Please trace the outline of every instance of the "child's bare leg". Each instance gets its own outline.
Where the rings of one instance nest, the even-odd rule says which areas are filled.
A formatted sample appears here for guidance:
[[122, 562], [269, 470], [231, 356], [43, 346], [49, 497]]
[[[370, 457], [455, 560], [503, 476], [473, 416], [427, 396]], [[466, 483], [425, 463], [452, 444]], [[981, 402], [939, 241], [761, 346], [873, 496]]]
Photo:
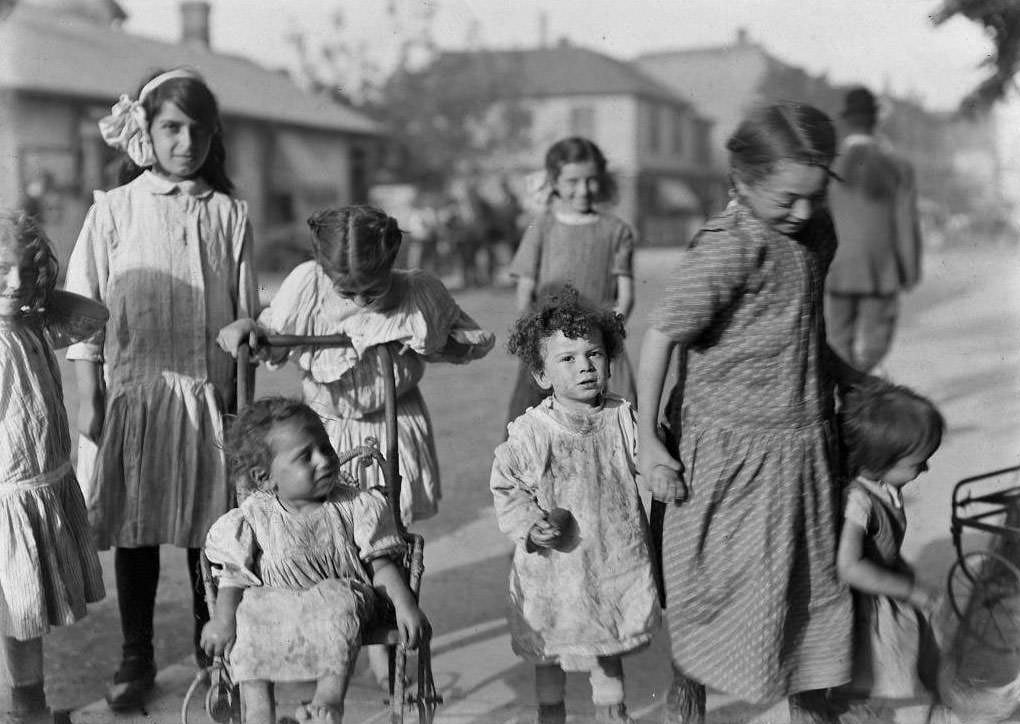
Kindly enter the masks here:
[[264, 680], [254, 680], [240, 682], [242, 724], [276, 724], [275, 705], [272, 683]]
[[17, 714], [28, 714], [47, 711], [44, 689], [43, 646], [41, 637], [21, 641], [12, 637], [4, 637], [4, 644], [6, 677], [11, 693], [11, 712]]
[[590, 682], [592, 690], [592, 699], [595, 709], [597, 722], [634, 722], [628, 717], [624, 701], [623, 670], [621, 661], [619, 656], [598, 657], [596, 664], [590, 671]]
[[390, 663], [390, 656], [389, 647], [382, 645], [372, 645], [364, 647], [367, 654], [371, 670], [374, 677], [380, 687], [389, 693]]
[[565, 690], [565, 675], [561, 667], [557, 664], [538, 664], [535, 668], [536, 697], [538, 705], [538, 713], [537, 724], [563, 724], [566, 718], [564, 698]]

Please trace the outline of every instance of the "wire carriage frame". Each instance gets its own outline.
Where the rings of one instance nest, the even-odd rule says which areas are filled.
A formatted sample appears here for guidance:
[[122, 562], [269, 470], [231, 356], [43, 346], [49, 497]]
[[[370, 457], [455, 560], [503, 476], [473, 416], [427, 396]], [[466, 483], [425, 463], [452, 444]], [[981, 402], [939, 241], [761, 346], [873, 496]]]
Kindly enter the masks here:
[[[392, 351], [385, 345], [378, 345], [377, 350], [385, 372], [383, 376], [386, 447], [385, 455], [379, 450], [377, 440], [340, 453], [340, 465], [353, 462], [377, 465], [382, 473], [388, 499], [398, 534], [406, 543], [404, 556], [398, 563], [416, 600], [420, 599], [420, 587], [424, 569], [423, 559], [424, 539], [420, 535], [408, 532], [400, 514], [401, 475], [399, 471], [396, 387]], [[432, 724], [436, 707], [444, 701], [436, 690], [431, 665], [430, 641], [428, 635], [419, 644], [417, 652], [417, 686], [414, 692], [405, 692], [406, 652], [400, 642], [399, 631], [390, 623], [376, 623], [362, 634], [362, 645], [385, 645], [390, 648], [389, 705], [391, 724], [402, 724], [407, 706], [416, 706], [420, 724]], [[216, 657], [208, 672], [209, 686], [204, 704], [206, 712], [213, 721], [225, 724], [241, 724], [239, 687], [230, 677], [229, 667], [222, 657]], [[327, 347], [351, 347], [351, 340], [346, 334], [330, 335], [259, 335], [256, 342], [259, 348]], [[250, 343], [240, 344], [237, 353], [237, 406], [239, 413], [252, 400], [254, 393], [254, 371]], [[210, 563], [203, 553], [201, 561], [206, 600], [212, 614], [216, 593]], [[186, 694], [181, 711], [181, 724], [188, 724], [189, 704], [198, 686], [204, 679], [204, 672], [200, 672]]]
[[[947, 580], [947, 593], [951, 607], [968, 636], [996, 652], [1020, 652], [1020, 526], [1020, 466], [1013, 466], [962, 479], [954, 487], [952, 495], [951, 531], [956, 560], [950, 569]], [[969, 546], [967, 532], [984, 536], [983, 547]], [[1000, 485], [1000, 481], [1012, 478], [1012, 484]]]

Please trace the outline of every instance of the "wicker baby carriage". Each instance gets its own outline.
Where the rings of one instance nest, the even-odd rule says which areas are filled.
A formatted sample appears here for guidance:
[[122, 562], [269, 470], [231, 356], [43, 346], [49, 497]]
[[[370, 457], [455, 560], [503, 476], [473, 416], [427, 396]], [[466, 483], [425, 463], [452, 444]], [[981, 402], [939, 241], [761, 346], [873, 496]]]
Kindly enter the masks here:
[[[419, 597], [423, 566], [424, 538], [406, 530], [400, 515], [401, 478], [399, 472], [397, 446], [396, 391], [392, 357], [389, 349], [384, 344], [378, 348], [383, 368], [389, 372], [384, 376], [385, 414], [387, 448], [384, 455], [375, 445], [366, 445], [340, 454], [341, 463], [359, 465], [375, 464], [380, 467], [398, 532], [407, 544], [405, 554], [397, 561], [415, 598]], [[443, 700], [436, 691], [431, 666], [430, 643], [427, 638], [419, 644], [417, 655], [418, 668], [416, 691], [405, 692], [407, 655], [400, 643], [400, 634], [393, 623], [379, 621], [362, 634], [362, 645], [386, 645], [390, 651], [389, 704], [391, 724], [403, 723], [406, 708], [416, 707], [419, 723], [432, 724], [436, 707]], [[211, 720], [225, 724], [239, 724], [242, 720], [238, 687], [230, 678], [229, 665], [218, 656], [209, 671], [209, 687], [205, 702], [205, 709]], [[344, 335], [317, 336], [271, 335], [259, 338], [259, 346], [272, 348], [309, 347], [341, 347], [350, 345], [350, 339]], [[252, 400], [254, 388], [249, 346], [245, 344], [238, 351], [237, 397], [239, 411]], [[210, 614], [215, 604], [216, 589], [208, 560], [202, 555], [202, 571]], [[187, 724], [189, 703], [199, 682], [196, 678], [182, 706], [182, 724]]]

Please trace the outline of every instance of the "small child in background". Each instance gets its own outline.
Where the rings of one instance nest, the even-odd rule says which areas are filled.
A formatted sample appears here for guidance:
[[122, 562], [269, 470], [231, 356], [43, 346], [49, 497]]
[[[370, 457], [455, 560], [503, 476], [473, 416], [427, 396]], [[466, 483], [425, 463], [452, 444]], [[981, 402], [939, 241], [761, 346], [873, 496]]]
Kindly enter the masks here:
[[231, 427], [225, 444], [233, 477], [251, 491], [238, 508], [230, 511], [214, 523], [207, 536], [206, 553], [218, 574], [219, 590], [214, 614], [202, 633], [202, 644], [209, 655], [229, 655], [233, 679], [240, 682], [247, 721], [276, 722], [270, 681], [318, 681], [312, 702], [299, 708], [297, 720], [335, 724], [341, 722], [345, 695], [359, 647], [361, 629], [386, 597], [392, 603], [403, 643], [412, 650], [429, 634], [429, 625], [391, 556], [399, 554], [405, 544], [396, 529], [392, 512], [379, 490], [367, 491], [341, 483], [338, 459], [318, 414], [302, 403], [282, 398], [265, 398], [248, 407]]
[[[599, 209], [599, 205], [615, 198], [615, 184], [602, 151], [595, 143], [583, 137], [569, 137], [556, 142], [547, 151], [545, 159], [545, 192], [547, 207], [532, 220], [524, 234], [509, 270], [517, 282], [517, 307], [519, 315], [526, 313], [549, 285], [571, 284], [584, 298], [597, 305], [611, 307], [627, 321], [634, 305], [633, 256], [635, 237], [633, 229], [618, 217]], [[512, 422], [529, 407], [538, 403], [546, 395], [533, 383], [531, 371], [522, 363], [509, 406], [508, 422]], [[632, 402], [636, 401], [632, 371], [624, 349], [615, 361], [614, 379], [609, 389]]]
[[535, 664], [539, 724], [563, 724], [565, 671], [589, 671], [597, 722], [631, 722], [625, 708], [621, 656], [647, 645], [658, 623], [659, 607], [648, 544], [647, 524], [636, 481], [636, 422], [630, 402], [606, 392], [611, 360], [622, 351], [624, 335], [622, 315], [588, 305], [569, 285], [544, 299], [535, 310], [517, 320], [508, 343], [510, 352], [519, 356], [541, 388], [552, 394], [509, 424], [508, 439], [496, 449], [490, 484], [500, 529], [516, 542], [509, 582], [509, 618], [514, 652]]
[[906, 527], [901, 489], [928, 469], [927, 462], [940, 445], [945, 426], [943, 417], [931, 402], [908, 388], [873, 379], [847, 391], [838, 418], [851, 483], [846, 494], [843, 526], [837, 556], [838, 576], [853, 589], [855, 602], [855, 644], [852, 682], [838, 691], [851, 698], [909, 698], [934, 690], [939, 656], [929, 619], [938, 601], [937, 593], [920, 584], [900, 553]]
[[101, 326], [105, 311], [98, 303], [93, 327], [82, 326], [80, 317], [73, 328], [60, 324], [56, 296], [57, 261], [42, 230], [26, 215], [4, 210], [0, 215], [0, 382], [5, 393], [0, 396], [0, 558], [0, 623], [10, 697], [9, 709], [2, 721], [20, 723], [50, 721], [44, 690], [43, 637], [52, 626], [69, 625], [86, 615], [86, 604], [100, 601], [104, 595], [102, 573], [89, 528], [85, 502], [70, 461], [70, 437], [59, 370], [51, 347], [93, 334]]

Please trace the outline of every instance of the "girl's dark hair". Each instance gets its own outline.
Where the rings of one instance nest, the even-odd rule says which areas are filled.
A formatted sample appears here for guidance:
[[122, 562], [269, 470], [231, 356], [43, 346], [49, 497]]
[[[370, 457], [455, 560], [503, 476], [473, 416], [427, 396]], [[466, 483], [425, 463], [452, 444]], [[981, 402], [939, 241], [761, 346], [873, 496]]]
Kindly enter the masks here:
[[[217, 99], [203, 80], [196, 78], [182, 77], [170, 79], [161, 83], [141, 100], [149, 126], [166, 101], [172, 103], [187, 115], [210, 130], [212, 135], [209, 151], [205, 161], [196, 174], [215, 190], [227, 194], [232, 194], [235, 186], [226, 173], [226, 154]], [[126, 156], [120, 170], [119, 181], [121, 185], [128, 183], [145, 171]], [[140, 86], [136, 95], [151, 80], [165, 71], [159, 71], [149, 76]]]
[[370, 206], [349, 206], [336, 209], [328, 209], [316, 212], [307, 220], [312, 233], [312, 244], [315, 258], [331, 280], [374, 277], [392, 268], [401, 244], [403, 234], [396, 220], [380, 209]]
[[839, 429], [847, 463], [847, 471], [852, 477], [865, 472], [878, 476], [883, 474], [903, 458], [920, 453], [932, 454], [939, 447], [945, 427], [944, 418], [932, 402], [908, 388], [880, 380], [876, 380], [853, 388], [845, 395], [838, 416]]
[[22, 211], [12, 210], [0, 210], [0, 247], [6, 247], [15, 249], [19, 257], [32, 271], [32, 293], [28, 300], [28, 306], [34, 310], [41, 310], [45, 305], [50, 292], [54, 289], [57, 283], [59, 264], [46, 234], [34, 218]]
[[257, 400], [243, 410], [230, 424], [224, 439], [224, 447], [230, 476], [240, 490], [249, 492], [260, 488], [251, 474], [252, 468], [261, 468], [268, 472], [274, 456], [268, 439], [271, 429], [279, 423], [292, 420], [310, 429], [318, 429], [323, 427], [320, 417], [307, 405], [299, 401], [283, 397], [274, 396]]
[[872, 143], [850, 144], [838, 162], [837, 174], [841, 183], [851, 189], [860, 190], [866, 197], [878, 201], [892, 199], [901, 183], [902, 170], [895, 160]]
[[760, 181], [769, 175], [780, 161], [788, 161], [828, 168], [836, 155], [836, 133], [831, 120], [825, 113], [809, 105], [793, 102], [785, 102], [757, 108], [745, 118], [726, 144], [730, 157], [731, 172], [747, 185]]
[[584, 299], [574, 287], [570, 284], [548, 288], [541, 294], [535, 309], [517, 320], [510, 331], [507, 346], [509, 353], [518, 356], [533, 373], [544, 372], [543, 355], [543, 342], [558, 331], [572, 339], [590, 336], [595, 330], [601, 333], [607, 356], [611, 359], [617, 357], [623, 348], [625, 336], [623, 316], [610, 310], [599, 307]]
[[545, 168], [550, 186], [554, 186], [558, 179], [563, 166], [569, 163], [593, 162], [599, 177], [599, 191], [596, 202], [611, 202], [616, 199], [617, 189], [614, 177], [609, 173], [606, 159], [600, 148], [589, 139], [577, 135], [559, 140], [548, 149], [545, 158]]

